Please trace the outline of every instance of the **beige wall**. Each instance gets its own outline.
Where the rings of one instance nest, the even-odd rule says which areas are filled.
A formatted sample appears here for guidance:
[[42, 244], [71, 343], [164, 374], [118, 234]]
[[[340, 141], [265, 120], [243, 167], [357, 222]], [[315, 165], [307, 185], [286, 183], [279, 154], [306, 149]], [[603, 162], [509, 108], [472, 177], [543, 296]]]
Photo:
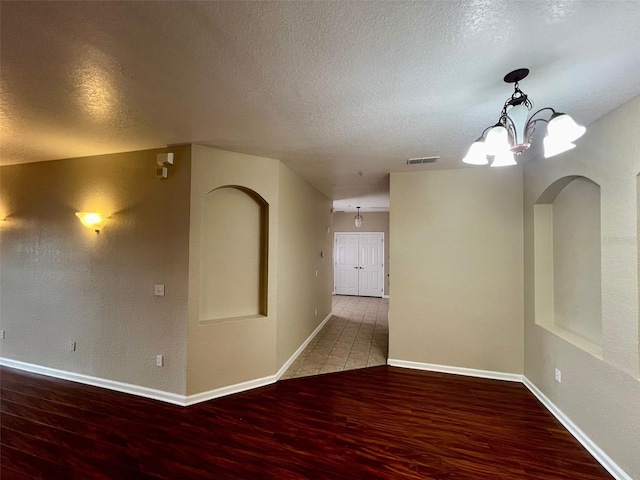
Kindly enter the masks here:
[[523, 297], [522, 172], [520, 166], [502, 169], [480, 168], [391, 174], [390, 235], [393, 239], [390, 255], [392, 259], [389, 322], [389, 359], [401, 360], [504, 372], [521, 373], [523, 368]]
[[[275, 373], [276, 349], [278, 212], [279, 161], [194, 145], [192, 151], [191, 212], [189, 270], [188, 359], [187, 390], [189, 395], [264, 377]], [[267, 299], [267, 315], [215, 323], [200, 322], [200, 286], [203, 249], [208, 247], [201, 244], [201, 228], [202, 204], [207, 194], [215, 189], [229, 185], [247, 188], [258, 194], [268, 204], [269, 214], [268, 224]], [[255, 226], [246, 224], [247, 232], [252, 233]], [[229, 211], [231, 217], [237, 212]], [[241, 284], [234, 288], [244, 288]]]
[[[638, 378], [638, 317], [637, 176], [640, 170], [640, 97], [636, 97], [589, 126], [575, 149], [552, 159], [537, 159], [527, 163], [524, 171], [525, 205], [525, 375], [581, 429], [621, 467], [633, 478], [640, 478], [640, 458], [637, 453], [640, 440], [640, 384]], [[603, 359], [588, 353], [584, 349], [535, 323], [534, 298], [534, 233], [533, 204], [543, 191], [558, 179], [574, 175], [585, 176], [600, 185], [601, 240], [602, 340]], [[554, 382], [554, 368], [562, 370], [562, 384]]]
[[[160, 180], [155, 177], [156, 154], [167, 149], [7, 166], [0, 168], [1, 207], [7, 218], [0, 228], [1, 293], [0, 316], [6, 339], [2, 341], [2, 357], [72, 372], [183, 394], [185, 390], [190, 168], [190, 147], [170, 148], [175, 155], [175, 165], [170, 168], [169, 179]], [[106, 227], [98, 234], [83, 226], [74, 214], [79, 211], [96, 211], [112, 215]], [[154, 284], [165, 284], [165, 297], [154, 297]], [[165, 355], [165, 367], [154, 366], [157, 353]], [[71, 352], [71, 340], [77, 341], [77, 351]]]
[[278, 277], [277, 358], [276, 367], [280, 368], [331, 311], [332, 272], [331, 247], [332, 232], [331, 201], [281, 163], [279, 169], [278, 256]]
[[[189, 287], [188, 370], [187, 394], [195, 394], [275, 374], [331, 310], [330, 257], [320, 257], [320, 251], [330, 249], [330, 234], [325, 231], [331, 227], [331, 201], [292, 172], [277, 160], [257, 157], [193, 145], [192, 150], [192, 170]], [[203, 199], [211, 190], [228, 185], [237, 186], [255, 191], [268, 205], [267, 292], [267, 314], [212, 323], [200, 319], [200, 283], [203, 251], [207, 246], [201, 244], [201, 221]], [[254, 230], [254, 225], [246, 224], [248, 235]], [[238, 215], [236, 211], [229, 211], [230, 216]], [[233, 288], [243, 288], [241, 284]]]
[[356, 213], [336, 212], [333, 216], [333, 232], [383, 232], [385, 241], [384, 250], [384, 270], [385, 274], [384, 285], [384, 294], [389, 295], [390, 270], [389, 255], [390, 248], [389, 227], [389, 212], [362, 213], [363, 219], [363, 225], [359, 228], [355, 227], [354, 218]]

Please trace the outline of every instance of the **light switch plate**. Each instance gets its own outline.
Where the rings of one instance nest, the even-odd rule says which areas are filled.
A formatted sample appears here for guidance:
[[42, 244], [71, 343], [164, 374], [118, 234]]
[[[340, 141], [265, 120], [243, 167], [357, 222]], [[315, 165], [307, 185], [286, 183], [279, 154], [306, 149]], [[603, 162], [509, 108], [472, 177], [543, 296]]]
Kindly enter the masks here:
[[155, 285], [155, 296], [165, 296], [165, 286], [163, 285]]

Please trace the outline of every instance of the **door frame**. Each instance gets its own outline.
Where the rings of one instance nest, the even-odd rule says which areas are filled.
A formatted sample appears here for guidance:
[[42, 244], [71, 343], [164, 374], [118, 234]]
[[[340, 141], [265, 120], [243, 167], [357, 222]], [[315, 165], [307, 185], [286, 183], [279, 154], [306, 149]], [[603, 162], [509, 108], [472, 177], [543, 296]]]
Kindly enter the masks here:
[[[334, 277], [333, 285], [332, 294], [335, 295], [336, 279], [336, 255], [337, 235], [341, 234], [356, 235], [368, 235], [377, 234], [382, 236], [382, 262], [381, 279], [382, 291], [379, 297], [370, 297], [373, 298], [385, 298], [384, 289], [385, 269], [386, 267], [384, 262], [385, 260], [385, 232], [377, 231], [366, 232], [340, 231], [334, 232], [333, 253], [333, 257], [332, 261], [333, 265], [333, 279]], [[360, 252], [358, 250], [358, 259], [360, 258], [359, 256]]]

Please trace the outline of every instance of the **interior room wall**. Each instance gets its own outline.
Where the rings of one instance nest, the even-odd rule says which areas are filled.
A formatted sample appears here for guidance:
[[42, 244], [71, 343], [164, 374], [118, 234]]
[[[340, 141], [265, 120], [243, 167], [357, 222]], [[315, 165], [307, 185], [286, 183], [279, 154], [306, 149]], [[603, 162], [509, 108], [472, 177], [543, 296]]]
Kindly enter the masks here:
[[331, 247], [333, 234], [331, 208], [333, 202], [281, 163], [279, 167], [278, 218], [278, 246], [277, 261], [278, 265], [277, 294], [278, 309], [277, 324], [277, 353], [276, 368], [280, 368], [332, 310], [331, 292], [333, 284]]
[[[165, 149], [5, 166], [0, 169], [0, 203], [6, 219], [0, 228], [0, 293], [0, 318], [7, 337], [1, 343], [4, 358], [180, 394], [185, 394], [187, 293], [189, 230], [190, 150], [189, 146]], [[105, 228], [98, 234], [81, 224], [75, 212], [101, 212], [111, 216]], [[156, 179], [156, 153], [174, 152], [175, 160], [167, 179]], [[165, 284], [165, 297], [154, 296], [154, 284]], [[156, 354], [164, 354], [164, 367], [156, 367]], [[71, 349], [71, 341], [76, 341], [76, 352]]]
[[523, 369], [523, 249], [522, 168], [517, 166], [502, 169], [476, 168], [391, 174], [390, 206], [391, 266], [392, 289], [389, 312], [389, 359], [513, 373], [521, 373]]
[[333, 216], [333, 232], [383, 232], [385, 241], [384, 254], [385, 269], [384, 288], [384, 294], [389, 296], [390, 270], [390, 263], [389, 252], [390, 248], [389, 223], [389, 212], [368, 212], [362, 213], [363, 218], [363, 222], [360, 228], [355, 227], [354, 218], [356, 213], [346, 212], [335, 212]]
[[[640, 97], [636, 97], [587, 127], [587, 132], [577, 143], [577, 148], [550, 159], [540, 158], [527, 162], [524, 172], [525, 201], [525, 375], [561, 410], [623, 469], [633, 478], [640, 478], [640, 458], [637, 453], [640, 441], [640, 384], [638, 377], [638, 317], [637, 176], [640, 170]], [[600, 185], [601, 253], [602, 359], [535, 323], [534, 202], [547, 187], [559, 179], [575, 175], [585, 176]], [[562, 384], [554, 380], [554, 368], [562, 371]]]
[[[258, 157], [225, 151], [208, 147], [192, 145], [191, 213], [189, 267], [188, 349], [187, 391], [190, 395], [265, 377], [275, 373], [276, 355], [277, 284], [279, 185], [279, 160]], [[214, 190], [226, 186], [236, 186], [251, 190], [261, 197], [268, 205], [267, 290], [267, 314], [218, 322], [202, 322], [200, 316], [200, 289], [202, 257], [211, 246], [201, 244], [202, 205], [206, 195]], [[244, 225], [249, 235], [255, 231], [254, 226], [245, 222], [233, 208], [228, 210], [229, 221], [237, 221], [238, 229]], [[244, 285], [233, 285], [240, 290]]]

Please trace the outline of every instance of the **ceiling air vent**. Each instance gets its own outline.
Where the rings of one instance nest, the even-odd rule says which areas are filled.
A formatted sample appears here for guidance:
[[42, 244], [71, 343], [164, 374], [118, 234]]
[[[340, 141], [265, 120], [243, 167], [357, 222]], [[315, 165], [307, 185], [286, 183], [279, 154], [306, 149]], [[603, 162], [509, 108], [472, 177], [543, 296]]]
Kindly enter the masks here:
[[431, 164], [436, 162], [436, 161], [441, 157], [437, 156], [431, 156], [433, 157], [429, 157], [411, 158], [406, 161], [408, 165]]

